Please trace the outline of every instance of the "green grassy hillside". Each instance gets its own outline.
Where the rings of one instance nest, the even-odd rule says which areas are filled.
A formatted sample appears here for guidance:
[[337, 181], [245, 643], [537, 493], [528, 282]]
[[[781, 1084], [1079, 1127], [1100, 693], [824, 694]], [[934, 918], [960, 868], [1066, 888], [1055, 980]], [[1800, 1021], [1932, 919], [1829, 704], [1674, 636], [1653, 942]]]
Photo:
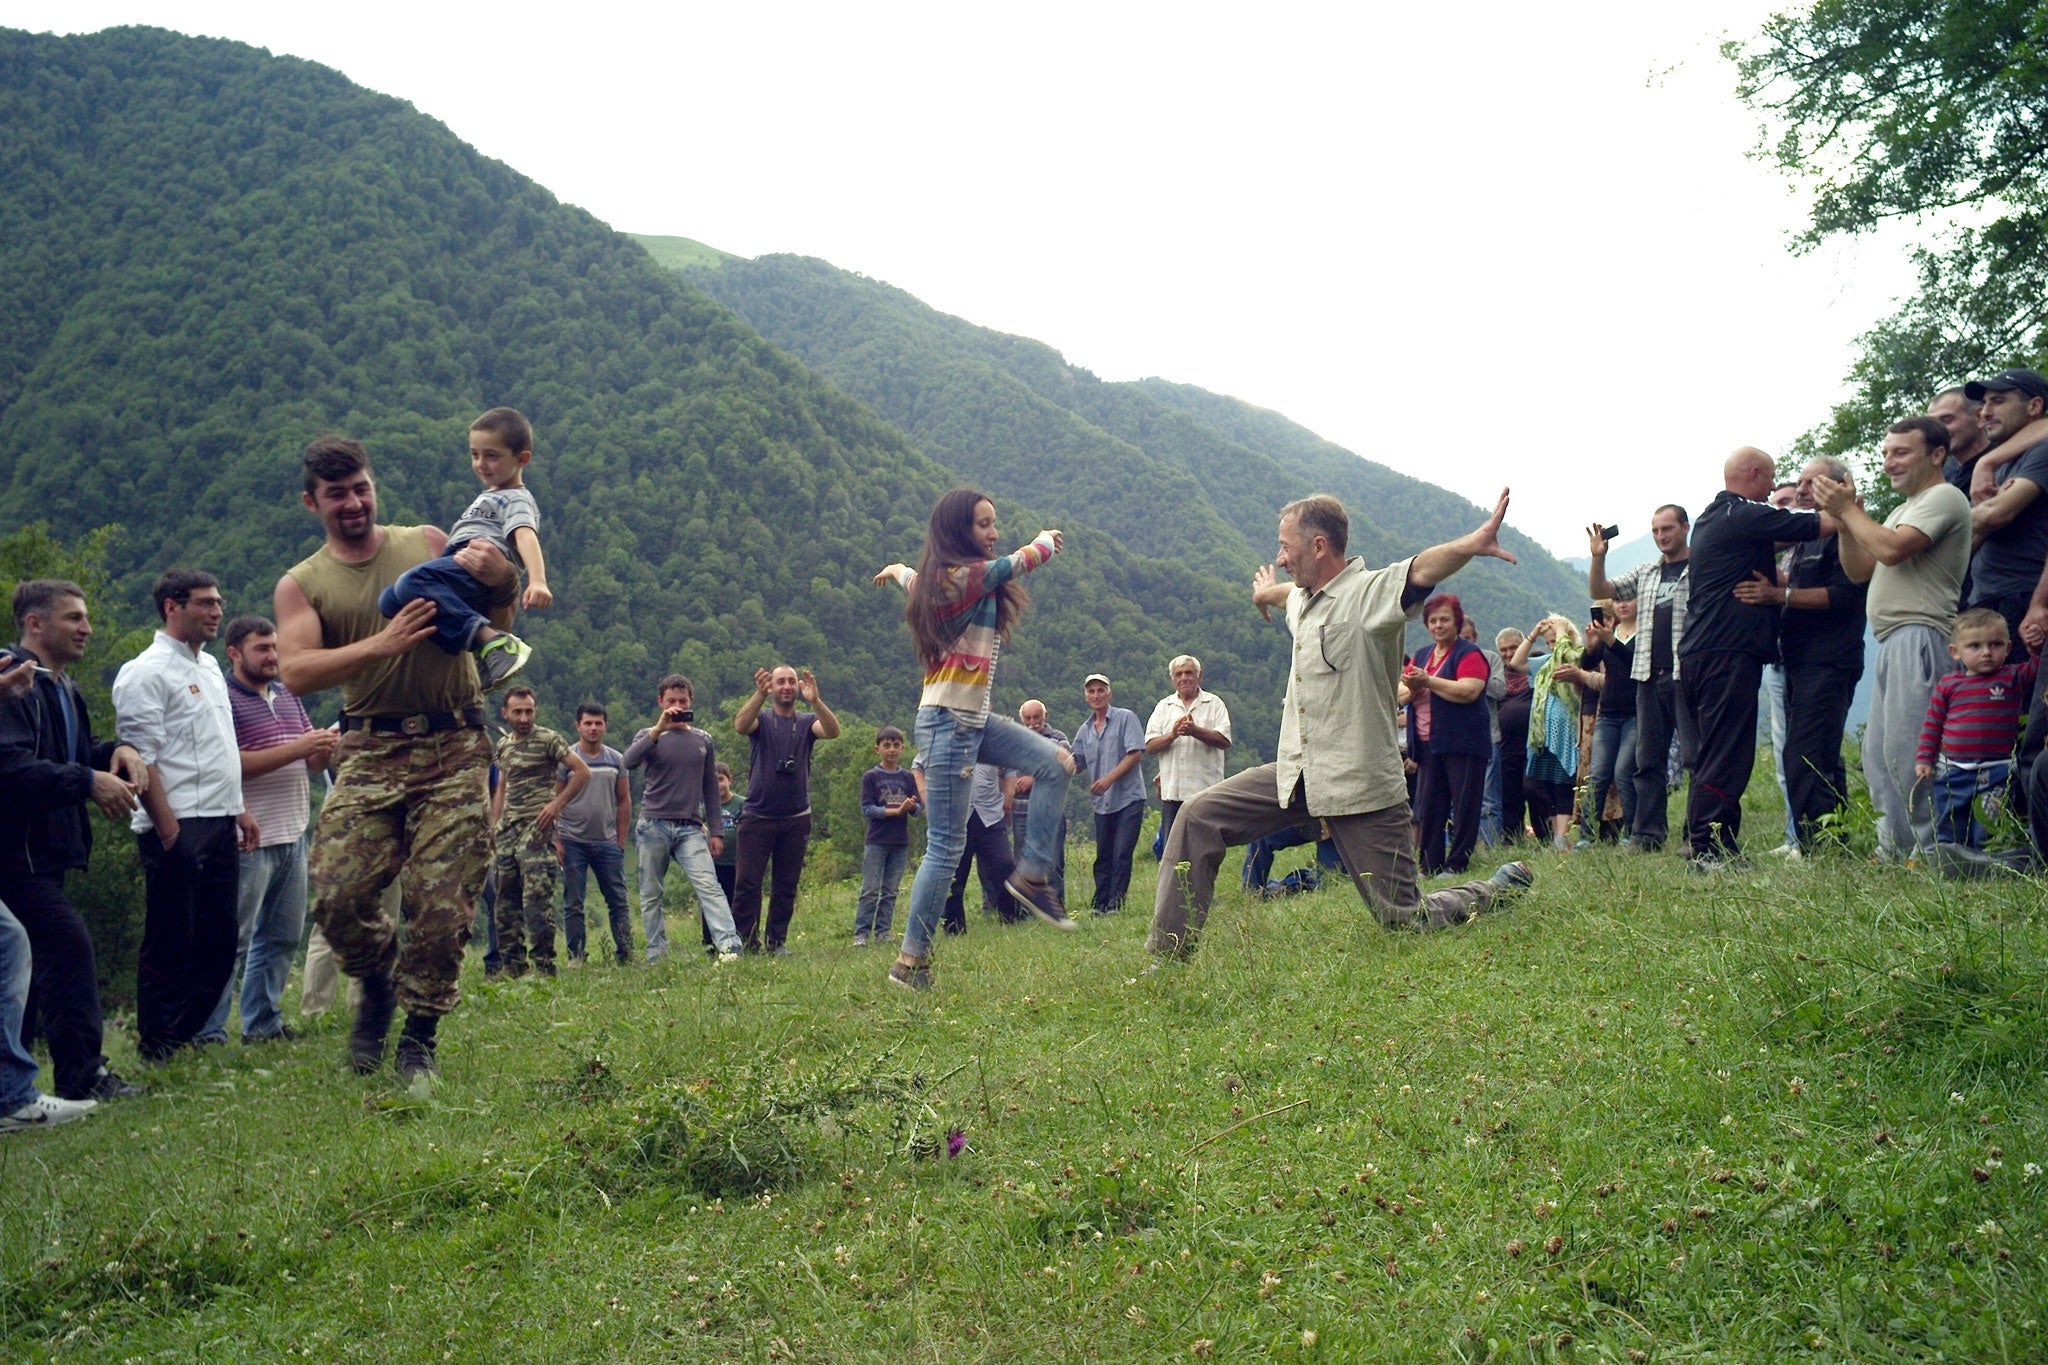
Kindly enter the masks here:
[[1073, 936], [982, 921], [942, 945], [935, 991], [909, 999], [882, 983], [886, 949], [851, 949], [852, 887], [813, 888], [796, 918], [795, 956], [715, 968], [700, 959], [487, 986], [468, 968], [468, 999], [443, 1029], [444, 1083], [416, 1094], [342, 1074], [339, 1020], [296, 1044], [212, 1049], [147, 1076], [155, 1092], [53, 1133], [0, 1142], [0, 1352], [9, 1359], [632, 1360], [2040, 1360], [2048, 1350], [2044, 1199], [2048, 947], [2033, 886], [1958, 888], [1851, 863], [1793, 865], [1708, 881], [1686, 878], [1675, 855], [1543, 857], [1535, 892], [1515, 909], [1433, 937], [1371, 928], [1348, 887], [1269, 904], [1220, 897], [1204, 951], [1183, 968], [1141, 978], [1143, 914], [1087, 923]]

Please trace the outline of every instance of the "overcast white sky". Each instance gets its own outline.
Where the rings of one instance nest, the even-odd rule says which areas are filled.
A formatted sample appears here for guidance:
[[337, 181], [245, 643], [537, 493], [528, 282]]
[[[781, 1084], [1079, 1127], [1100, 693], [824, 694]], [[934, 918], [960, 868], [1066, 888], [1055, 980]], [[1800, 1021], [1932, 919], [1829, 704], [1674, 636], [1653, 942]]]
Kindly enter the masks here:
[[1853, 342], [1912, 282], [1900, 239], [1869, 240], [1795, 259], [1785, 248], [1802, 202], [1774, 171], [1745, 157], [1757, 134], [1716, 44], [1759, 27], [1771, 0], [1440, 7], [1373, 4], [698, 5], [510, 6], [228, 4], [194, 0], [0, 0], [0, 24], [63, 33], [145, 22], [315, 59], [444, 121], [461, 137], [623, 230], [689, 236], [739, 254], [802, 252], [898, 285], [946, 312], [1047, 342], [1107, 380], [1163, 375], [1274, 408], [1363, 455], [1486, 501], [1505, 483], [1516, 489], [1511, 522], [1562, 554], [1584, 553], [1583, 525], [1597, 515], [1638, 535], [1658, 502], [1705, 503], [1727, 451], [1747, 442], [1777, 453], [1840, 398]]

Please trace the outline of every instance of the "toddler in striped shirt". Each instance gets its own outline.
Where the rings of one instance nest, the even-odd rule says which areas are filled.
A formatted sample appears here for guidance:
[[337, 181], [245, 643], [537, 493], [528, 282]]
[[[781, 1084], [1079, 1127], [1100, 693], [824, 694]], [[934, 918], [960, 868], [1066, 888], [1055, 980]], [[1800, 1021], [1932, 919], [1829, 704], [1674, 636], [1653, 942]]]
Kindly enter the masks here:
[[1916, 753], [1915, 778], [1932, 782], [1938, 842], [1982, 849], [1987, 833], [1972, 809], [1979, 792], [1985, 794], [1985, 814], [1994, 817], [2010, 778], [2019, 721], [2030, 698], [2037, 671], [2035, 659], [2007, 664], [2011, 643], [2007, 623], [1998, 611], [1977, 607], [1960, 613], [1951, 629], [1949, 652], [1960, 668], [1938, 680], [1931, 698]]

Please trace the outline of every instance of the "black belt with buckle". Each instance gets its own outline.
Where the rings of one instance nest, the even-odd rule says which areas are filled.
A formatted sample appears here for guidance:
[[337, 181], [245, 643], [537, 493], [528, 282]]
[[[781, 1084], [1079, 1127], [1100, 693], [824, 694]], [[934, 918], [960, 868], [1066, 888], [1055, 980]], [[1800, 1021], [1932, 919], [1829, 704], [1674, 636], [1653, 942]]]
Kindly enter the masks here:
[[482, 728], [485, 723], [485, 711], [480, 707], [471, 707], [459, 712], [443, 713], [426, 713], [404, 716], [361, 717], [344, 715], [339, 723], [343, 732], [365, 729], [373, 733], [417, 736], [466, 728]]

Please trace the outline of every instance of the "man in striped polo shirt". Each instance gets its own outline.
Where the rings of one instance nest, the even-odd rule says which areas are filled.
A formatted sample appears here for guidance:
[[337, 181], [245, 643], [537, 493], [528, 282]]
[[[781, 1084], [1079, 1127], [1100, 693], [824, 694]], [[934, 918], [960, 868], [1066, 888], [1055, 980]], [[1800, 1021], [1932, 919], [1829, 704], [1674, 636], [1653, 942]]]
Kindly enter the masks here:
[[245, 614], [231, 621], [224, 632], [230, 668], [227, 683], [241, 765], [244, 802], [261, 830], [258, 848], [240, 853], [237, 968], [201, 1038], [224, 1040], [229, 1002], [239, 978], [242, 1040], [245, 1044], [291, 1036], [278, 1008], [303, 931], [307, 905], [306, 870], [310, 774], [325, 769], [338, 739], [336, 730], [313, 728], [300, 701], [280, 684], [276, 627], [266, 617]]

